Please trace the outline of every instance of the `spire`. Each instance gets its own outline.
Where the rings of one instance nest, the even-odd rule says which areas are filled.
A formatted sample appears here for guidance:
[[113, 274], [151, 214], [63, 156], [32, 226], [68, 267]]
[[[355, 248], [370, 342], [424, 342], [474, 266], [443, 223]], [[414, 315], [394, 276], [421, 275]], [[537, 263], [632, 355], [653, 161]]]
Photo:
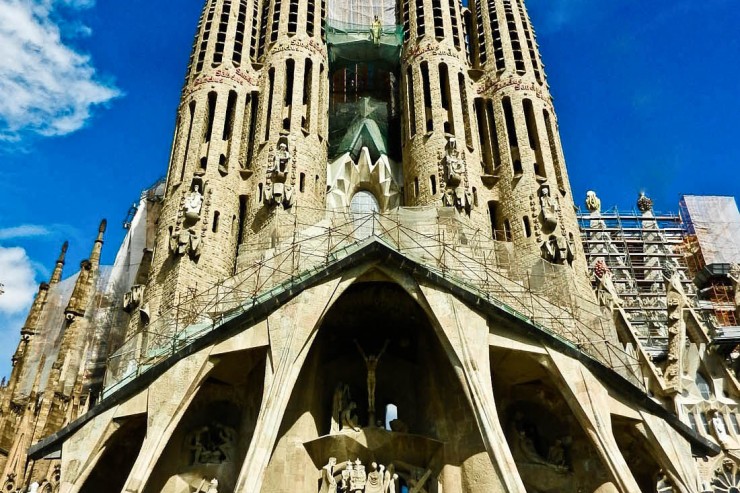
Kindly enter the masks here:
[[65, 263], [66, 254], [68, 249], [68, 243], [66, 240], [62, 246], [60, 254], [58, 258], [52, 275], [50, 280], [50, 284], [55, 284], [61, 281], [63, 270]]
[[95, 279], [99, 265], [102, 248], [104, 242], [103, 237], [107, 226], [107, 222], [104, 218], [100, 224], [97, 237], [94, 243], [89, 260], [83, 260], [80, 265], [80, 272], [65, 312], [68, 320], [73, 320], [75, 316], [80, 316], [84, 315], [87, 305], [93, 294]]
[[96, 270], [99, 265], [102, 248], [104, 241], [104, 234], [106, 230], [107, 226], [107, 220], [103, 219], [100, 224], [97, 237], [94, 243], [92, 251], [90, 257], [90, 261]]

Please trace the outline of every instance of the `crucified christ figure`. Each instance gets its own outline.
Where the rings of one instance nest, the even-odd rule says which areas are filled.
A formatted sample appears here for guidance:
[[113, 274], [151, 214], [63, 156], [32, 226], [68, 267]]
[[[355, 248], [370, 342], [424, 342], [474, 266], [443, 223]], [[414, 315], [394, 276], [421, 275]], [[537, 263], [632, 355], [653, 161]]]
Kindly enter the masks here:
[[366, 355], [364, 351], [357, 341], [356, 339], [354, 341], [361, 355], [365, 361], [367, 369], [368, 404], [369, 421], [370, 426], [375, 426], [374, 418], [375, 416], [375, 402], [376, 374], [377, 366], [380, 358], [387, 348], [390, 341], [387, 339], [384, 345], [380, 352], [376, 355]]

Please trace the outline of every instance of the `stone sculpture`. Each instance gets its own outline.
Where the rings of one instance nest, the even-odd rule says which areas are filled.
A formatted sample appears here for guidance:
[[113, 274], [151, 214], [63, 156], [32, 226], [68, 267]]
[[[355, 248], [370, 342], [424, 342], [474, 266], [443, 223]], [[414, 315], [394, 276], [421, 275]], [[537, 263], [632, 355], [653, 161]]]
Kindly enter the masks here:
[[364, 351], [357, 341], [358, 340], [354, 340], [357, 347], [366, 364], [367, 370], [368, 411], [369, 417], [369, 423], [372, 425], [375, 421], [375, 401], [376, 379], [377, 366], [381, 357], [387, 348], [390, 341], [386, 340], [385, 344], [377, 356], [371, 355], [366, 355]]
[[541, 220], [543, 231], [547, 233], [554, 231], [558, 223], [558, 213], [560, 208], [556, 198], [552, 197], [550, 194], [550, 187], [547, 185], [543, 185], [540, 189], [539, 194], [541, 210]]
[[453, 137], [449, 137], [442, 160], [442, 170], [445, 188], [443, 196], [443, 205], [447, 207], [454, 207], [458, 209], [464, 209], [469, 212], [473, 205], [473, 200], [472, 195], [468, 191], [461, 188], [465, 180], [465, 162], [457, 146], [457, 140]]
[[673, 392], [681, 392], [681, 380], [682, 354], [684, 350], [686, 328], [683, 318], [683, 312], [686, 307], [687, 301], [681, 282], [679, 271], [668, 269], [664, 273], [666, 283], [665, 287], [666, 291], [668, 338], [668, 353], [664, 373], [665, 385]]
[[337, 493], [337, 482], [335, 476], [335, 471], [337, 463], [337, 459], [335, 457], [331, 457], [329, 460], [327, 465], [322, 468], [321, 473], [321, 484], [319, 492], [322, 493]]
[[372, 462], [371, 465], [370, 471], [367, 475], [366, 482], [365, 493], [384, 493], [383, 478], [383, 473], [379, 470], [377, 462]]
[[353, 402], [348, 403], [347, 407], [343, 410], [341, 416], [342, 430], [350, 430], [358, 432], [362, 430], [360, 428], [358, 425], [358, 420], [357, 416], [352, 413], [357, 408], [357, 404], [353, 401]]
[[373, 22], [371, 29], [371, 37], [372, 41], [375, 46], [379, 46], [381, 38], [382, 32], [382, 24], [378, 16], [376, 15]]
[[235, 461], [236, 442], [237, 438], [236, 431], [232, 428], [217, 423], [211, 426], [204, 426], [197, 429], [189, 434], [187, 439], [188, 447], [191, 453], [191, 465], [218, 464]]
[[351, 400], [349, 386], [340, 382], [337, 386], [333, 395], [332, 406], [332, 416], [331, 420], [330, 433], [338, 433], [342, 427], [341, 418], [342, 412]]
[[586, 200], [586, 206], [589, 211], [592, 215], [597, 215], [601, 213], [601, 202], [594, 191], [587, 191]]
[[543, 258], [551, 263], [560, 264], [570, 263], [573, 258], [573, 248], [568, 239], [560, 235], [550, 235], [550, 237], [543, 243], [541, 248]]
[[718, 410], [713, 410], [712, 413], [711, 422], [715, 437], [716, 437], [720, 444], [724, 445], [727, 441], [729, 437], [726, 428], [724, 421], [721, 414]]
[[290, 174], [290, 163], [293, 158], [292, 154], [288, 147], [287, 139], [283, 137], [278, 143], [277, 149], [274, 153], [267, 170], [266, 184], [264, 200], [267, 205], [284, 205], [286, 208], [292, 206], [292, 187], [286, 183]]
[[193, 221], [199, 221], [203, 202], [203, 196], [200, 192], [200, 187], [196, 184], [193, 189], [185, 198], [183, 210], [186, 219]]

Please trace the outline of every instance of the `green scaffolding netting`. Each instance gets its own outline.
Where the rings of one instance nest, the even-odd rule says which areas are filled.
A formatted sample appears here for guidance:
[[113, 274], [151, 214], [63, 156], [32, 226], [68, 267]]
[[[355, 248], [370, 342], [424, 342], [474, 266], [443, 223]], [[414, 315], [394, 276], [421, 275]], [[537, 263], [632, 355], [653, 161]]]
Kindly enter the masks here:
[[389, 65], [395, 65], [399, 62], [403, 36], [402, 27], [394, 24], [377, 26], [377, 32], [373, 33], [373, 25], [360, 25], [328, 20], [326, 29], [330, 63], [337, 65], [365, 62], [384, 62]]
[[334, 110], [330, 115], [330, 157], [335, 157], [348, 152], [356, 158], [363, 147], [367, 147], [372, 157], [376, 159], [383, 154], [389, 154], [388, 137], [388, 102], [370, 97], [362, 97], [355, 102], [347, 102], [335, 106]]

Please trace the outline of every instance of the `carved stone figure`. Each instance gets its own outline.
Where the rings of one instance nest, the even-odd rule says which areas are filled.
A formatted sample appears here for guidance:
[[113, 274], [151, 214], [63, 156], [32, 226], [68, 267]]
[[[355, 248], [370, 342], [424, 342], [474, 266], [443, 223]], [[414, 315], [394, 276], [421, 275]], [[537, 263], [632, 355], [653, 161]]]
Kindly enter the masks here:
[[233, 462], [235, 458], [236, 444], [237, 436], [235, 430], [218, 423], [211, 427], [204, 426], [193, 431], [188, 437], [188, 447], [191, 453], [191, 465], [212, 464], [220, 464], [226, 462]]
[[290, 162], [293, 157], [288, 147], [287, 139], [282, 137], [267, 170], [266, 184], [264, 198], [265, 203], [269, 205], [283, 205], [287, 207], [292, 206], [292, 187], [286, 184], [290, 171]]
[[207, 493], [218, 493], [218, 482], [216, 478], [215, 478], [211, 480]]
[[564, 467], [565, 465], [565, 451], [561, 440], [557, 439], [553, 445], [549, 448], [547, 459], [549, 463], [557, 466]]
[[332, 415], [330, 433], [336, 433], [340, 431], [341, 427], [341, 414], [346, 405], [347, 406], [351, 399], [348, 385], [340, 382], [337, 386], [333, 395], [332, 406]]
[[685, 341], [685, 324], [683, 318], [683, 312], [686, 307], [687, 300], [683, 288], [678, 270], [664, 272], [666, 284], [666, 291], [668, 338], [668, 353], [664, 373], [665, 384], [669, 390], [676, 393], [681, 391], [681, 378], [682, 358]]
[[551, 235], [543, 244], [541, 248], [543, 258], [553, 263], [560, 264], [564, 264], [567, 262], [571, 262], [573, 258], [573, 248], [569, 241], [564, 236], [556, 235]]
[[39, 483], [35, 482], [31, 484], [29, 488], [28, 493], [37, 493], [39, 489]]
[[370, 467], [370, 471], [367, 475], [366, 482], [365, 493], [384, 493], [383, 482], [383, 476], [382, 472], [378, 468], [378, 464], [375, 462], [373, 462]]
[[376, 15], [373, 22], [371, 29], [371, 37], [372, 41], [375, 46], [379, 46], [381, 38], [382, 32], [382, 24], [378, 16]]
[[586, 200], [586, 206], [589, 211], [592, 215], [601, 213], [601, 202], [594, 191], [587, 191]]
[[327, 465], [322, 468], [321, 475], [321, 484], [319, 492], [322, 493], [337, 493], [337, 482], [335, 476], [335, 468], [337, 463], [337, 459], [335, 457], [331, 457]]
[[385, 493], [396, 493], [398, 490], [398, 474], [395, 474], [395, 469], [393, 464], [390, 464], [384, 473], [383, 484]]
[[447, 144], [444, 161], [445, 175], [445, 180], [448, 187], [457, 188], [462, 182], [464, 170], [464, 165], [462, 160], [460, 157], [460, 152], [457, 147], [457, 142], [454, 137], [450, 137]]
[[200, 187], [196, 184], [193, 189], [185, 198], [183, 210], [186, 218], [192, 221], [196, 221], [199, 220], [203, 202], [203, 196], [200, 192]]
[[385, 344], [377, 356], [371, 355], [366, 355], [364, 351], [357, 341], [355, 339], [355, 343], [366, 364], [367, 370], [368, 409], [369, 417], [369, 423], [372, 425], [375, 421], [375, 401], [376, 379], [376, 374], [377, 366], [390, 341], [386, 340]]
[[729, 438], [724, 421], [720, 412], [716, 410], [713, 410], [711, 419], [712, 427], [715, 436], [720, 443], [720, 444], [724, 444]]
[[131, 290], [124, 294], [123, 305], [123, 310], [129, 313], [140, 305], [143, 297], [144, 287], [146, 286], [139, 284], [131, 286]]
[[547, 233], [554, 231], [558, 223], [558, 213], [560, 208], [558, 202], [550, 193], [550, 187], [547, 185], [543, 185], [540, 189], [539, 194], [541, 210], [541, 220], [543, 231]]
[[349, 403], [345, 409], [342, 412], [341, 416], [342, 430], [349, 429], [357, 432], [361, 431], [358, 425], [358, 420], [357, 416], [352, 413], [357, 408], [357, 404], [354, 401]]
[[354, 493], [360, 492], [364, 492], [366, 485], [367, 481], [367, 477], [365, 467], [358, 458], [355, 462], [350, 472], [349, 481], [349, 492]]

